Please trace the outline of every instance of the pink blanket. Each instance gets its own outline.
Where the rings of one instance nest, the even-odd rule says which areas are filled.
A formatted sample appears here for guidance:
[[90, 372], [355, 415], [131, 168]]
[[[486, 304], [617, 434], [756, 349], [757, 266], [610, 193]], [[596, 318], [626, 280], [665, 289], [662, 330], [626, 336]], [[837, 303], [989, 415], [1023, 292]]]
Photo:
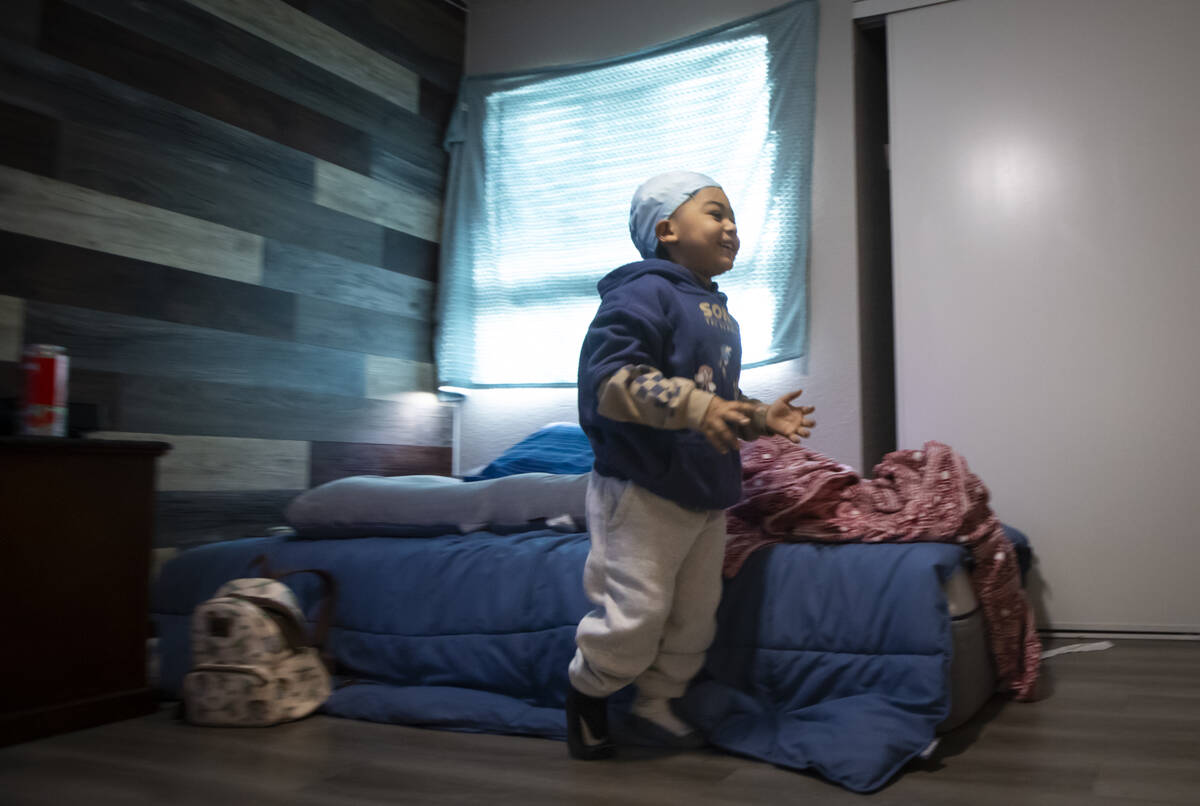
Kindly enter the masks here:
[[1031, 610], [1021, 588], [1016, 552], [989, 506], [989, 491], [968, 468], [964, 459], [948, 446], [931, 440], [922, 449], [891, 452], [874, 468], [874, 479], [861, 479], [853, 469], [778, 436], [743, 445], [743, 497], [728, 513], [728, 540], [724, 568], [727, 578], [736, 574], [749, 554], [764, 546], [785, 541], [856, 542], [900, 542], [923, 541], [957, 542], [973, 552], [972, 584], [982, 609], [1000, 687], [1014, 692], [1018, 700], [1033, 700], [1042, 649]]

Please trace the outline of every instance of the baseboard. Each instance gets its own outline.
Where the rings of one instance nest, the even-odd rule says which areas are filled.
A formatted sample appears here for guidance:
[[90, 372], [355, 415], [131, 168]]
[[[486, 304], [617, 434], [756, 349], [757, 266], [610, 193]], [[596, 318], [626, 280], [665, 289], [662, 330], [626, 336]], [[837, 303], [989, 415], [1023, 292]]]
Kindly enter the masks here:
[[1200, 632], [1159, 631], [1117, 630], [1038, 629], [1039, 635], [1045, 638], [1063, 638], [1149, 640], [1200, 641]]
[[18, 712], [0, 714], [0, 747], [125, 719], [141, 716], [154, 712], [157, 706], [154, 694], [150, 688], [139, 688], [90, 698], [38, 707]]

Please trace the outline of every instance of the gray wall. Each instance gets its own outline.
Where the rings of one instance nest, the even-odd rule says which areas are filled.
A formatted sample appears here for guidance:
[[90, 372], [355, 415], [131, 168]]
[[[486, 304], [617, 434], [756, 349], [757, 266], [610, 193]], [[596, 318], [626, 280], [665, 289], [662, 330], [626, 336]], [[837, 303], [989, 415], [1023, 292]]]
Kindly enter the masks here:
[[[747, 393], [767, 400], [796, 387], [805, 389], [804, 401], [817, 406], [818, 425], [810, 444], [846, 463], [862, 465], [860, 406], [854, 188], [854, 131], [851, 3], [847, 0], [825, 0], [821, 3], [814, 154], [812, 239], [810, 261], [810, 356], [806, 364], [794, 362], [744, 372], [741, 386]], [[554, 0], [473, 0], [468, 25], [465, 65], [468, 73], [501, 72], [615, 56], [677, 38], [782, 5], [778, 0], [661, 0], [651, 3], [629, 0], [565, 3]], [[576, 421], [575, 390], [484, 390], [471, 392], [461, 409], [459, 465], [464, 470], [487, 461], [524, 435], [549, 421]]]
[[960, 0], [889, 17], [898, 417], [901, 446], [936, 438], [957, 448], [990, 488], [999, 516], [1030, 533], [1039, 560], [1041, 623], [1062, 628], [1200, 631], [1200, 501], [1194, 463], [1200, 440], [1199, 396], [1200, 208], [1200, 106], [1198, 98], [1200, 5], [1190, 0], [1008, 0]]

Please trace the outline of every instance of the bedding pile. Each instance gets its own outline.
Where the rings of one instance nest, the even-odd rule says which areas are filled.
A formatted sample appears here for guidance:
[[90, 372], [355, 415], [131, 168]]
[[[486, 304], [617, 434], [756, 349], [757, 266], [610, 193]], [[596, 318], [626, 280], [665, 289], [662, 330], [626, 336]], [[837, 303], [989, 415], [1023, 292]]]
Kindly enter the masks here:
[[[161, 688], [176, 695], [190, 664], [189, 618], [192, 610], [228, 580], [244, 576], [257, 555], [266, 555], [273, 569], [322, 568], [339, 580], [341, 594], [328, 646], [338, 665], [341, 681], [322, 711], [345, 717], [467, 731], [565, 737], [564, 703], [577, 623], [590, 608], [580, 582], [590, 542], [581, 522], [586, 492], [583, 453], [561, 467], [573, 475], [534, 472], [469, 482], [433, 477], [344, 479], [307, 491], [287, 511], [296, 537], [251, 538], [196, 547], [167, 562], [155, 584], [153, 612], [161, 655]], [[950, 709], [952, 625], [942, 584], [970, 558], [965, 546], [982, 545], [1001, 528], [970, 494], [957, 505], [976, 530], [968, 542], [782, 542], [801, 530], [816, 528], [815, 510], [826, 514], [826, 536], [844, 541], [861, 518], [841, 505], [890, 513], [886, 489], [857, 485], [848, 470], [782, 451], [783, 461], [769, 450], [747, 455], [748, 496], [737, 509], [730, 569], [718, 614], [718, 630], [703, 670], [682, 701], [687, 715], [716, 747], [795, 769], [812, 769], [852, 791], [874, 791], [930, 746]], [[905, 477], [950, 461], [939, 453], [932, 463], [912, 456], [894, 474]], [[311, 619], [320, 591], [300, 578], [295, 591]], [[629, 697], [615, 696], [609, 705], [618, 726]], [[805, 504], [788, 510], [782, 503], [799, 493]], [[877, 497], [845, 498], [843, 492], [857, 488]], [[786, 487], [806, 475], [812, 483]], [[553, 440], [573, 438], [558, 428]]]
[[924, 541], [953, 542], [965, 546], [972, 554], [971, 581], [981, 604], [999, 684], [1022, 700], [1034, 699], [1042, 649], [1032, 612], [1022, 591], [1017, 552], [988, 504], [989, 492], [959, 454], [946, 445], [932, 440], [921, 449], [888, 453], [874, 469], [874, 479], [862, 480], [854, 470], [804, 446], [776, 437], [743, 446], [743, 498], [728, 512], [728, 540], [724, 572], [727, 577], [734, 576], [751, 553], [767, 545], [788, 540], [828, 542], [901, 542]]

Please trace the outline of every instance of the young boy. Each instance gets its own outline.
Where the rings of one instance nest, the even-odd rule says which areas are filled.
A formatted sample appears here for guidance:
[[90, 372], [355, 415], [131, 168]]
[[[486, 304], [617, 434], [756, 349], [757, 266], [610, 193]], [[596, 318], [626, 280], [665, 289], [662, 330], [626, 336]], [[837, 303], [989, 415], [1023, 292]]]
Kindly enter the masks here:
[[607, 729], [606, 697], [633, 681], [638, 688], [629, 723], [642, 735], [668, 747], [695, 747], [704, 743], [695, 730], [673, 712], [671, 705], [699, 670], [715, 632], [725, 537], [725, 510], [741, 497], [739, 440], [779, 433], [795, 442], [810, 435], [812, 407], [789, 405], [801, 391], [782, 396], [769, 406], [745, 397], [738, 388], [741, 354], [739, 330], [712, 278], [731, 269], [739, 247], [734, 211], [719, 184], [704, 175], [679, 171], [655, 176], [637, 189], [631, 206], [630, 233], [644, 260], [618, 268], [598, 283], [601, 303], [583, 344], [578, 373], [579, 418], [596, 456], [586, 499], [591, 546], [584, 573], [584, 589], [595, 607], [579, 624], [566, 707], [569, 753], [579, 759], [605, 758], [615, 751]]

